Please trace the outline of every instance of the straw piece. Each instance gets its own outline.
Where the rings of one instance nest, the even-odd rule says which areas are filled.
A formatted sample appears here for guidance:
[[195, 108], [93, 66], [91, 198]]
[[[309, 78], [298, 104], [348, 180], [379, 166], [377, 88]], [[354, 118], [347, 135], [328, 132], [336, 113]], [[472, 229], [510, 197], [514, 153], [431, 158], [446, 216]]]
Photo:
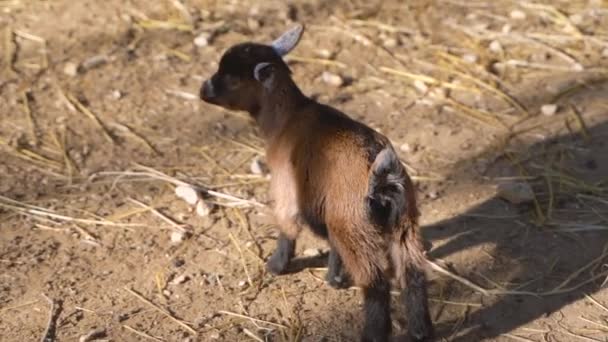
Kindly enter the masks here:
[[130, 288], [124, 287], [126, 291], [137, 298], [141, 301], [157, 311], [193, 334], [198, 333], [194, 329], [182, 321], [176, 318], [168, 312], [161, 308]]
[[67, 93], [66, 96], [69, 101], [83, 114], [93, 121], [101, 130], [103, 134], [107, 141], [111, 143], [115, 143], [115, 141], [108, 129], [98, 117], [86, 107], [75, 97], [71, 94]]

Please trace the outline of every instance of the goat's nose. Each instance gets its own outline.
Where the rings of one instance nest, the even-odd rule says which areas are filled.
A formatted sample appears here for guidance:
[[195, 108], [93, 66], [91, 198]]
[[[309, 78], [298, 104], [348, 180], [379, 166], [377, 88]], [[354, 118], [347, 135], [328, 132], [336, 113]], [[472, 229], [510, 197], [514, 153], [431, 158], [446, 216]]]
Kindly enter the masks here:
[[209, 99], [215, 97], [215, 93], [213, 85], [211, 81], [212, 80], [208, 80], [204, 82], [202, 87], [201, 88], [200, 95], [201, 99]]

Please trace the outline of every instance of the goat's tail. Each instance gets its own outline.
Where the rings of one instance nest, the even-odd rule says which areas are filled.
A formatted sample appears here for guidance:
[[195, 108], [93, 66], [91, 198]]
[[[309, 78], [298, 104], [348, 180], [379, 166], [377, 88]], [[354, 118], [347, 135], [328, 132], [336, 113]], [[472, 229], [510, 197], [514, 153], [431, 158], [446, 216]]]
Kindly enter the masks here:
[[390, 247], [390, 256], [394, 274], [402, 289], [402, 300], [405, 305], [408, 317], [408, 332], [414, 341], [427, 341], [432, 338], [433, 330], [428, 307], [428, 300], [425, 270], [426, 259], [422, 242], [419, 235], [418, 218], [419, 214], [417, 208], [414, 188], [411, 181], [394, 150], [387, 146], [377, 156], [371, 168], [368, 195], [370, 216], [375, 222], [383, 227], [390, 238], [388, 242]]

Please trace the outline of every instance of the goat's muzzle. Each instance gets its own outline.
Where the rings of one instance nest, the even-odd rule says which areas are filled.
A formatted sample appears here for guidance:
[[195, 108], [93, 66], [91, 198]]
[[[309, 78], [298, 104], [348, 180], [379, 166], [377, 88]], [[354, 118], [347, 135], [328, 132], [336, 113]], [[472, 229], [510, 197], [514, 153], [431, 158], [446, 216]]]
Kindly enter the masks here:
[[212, 81], [209, 79], [204, 82], [200, 90], [200, 98], [204, 101], [209, 101], [213, 100], [216, 96]]

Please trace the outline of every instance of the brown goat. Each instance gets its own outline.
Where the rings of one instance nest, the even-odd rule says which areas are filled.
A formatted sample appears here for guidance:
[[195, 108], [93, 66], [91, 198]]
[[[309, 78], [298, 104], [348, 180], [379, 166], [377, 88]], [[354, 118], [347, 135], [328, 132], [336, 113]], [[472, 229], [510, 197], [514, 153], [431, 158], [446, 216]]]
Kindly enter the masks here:
[[391, 334], [390, 305], [390, 278], [395, 277], [403, 289], [402, 298], [407, 308], [409, 335], [416, 341], [429, 341], [432, 336], [432, 325], [428, 310], [426, 280], [423, 268], [425, 260], [422, 244], [418, 235], [418, 215], [414, 187], [388, 139], [367, 126], [350, 118], [336, 109], [318, 103], [304, 95], [293, 81], [288, 67], [281, 58], [296, 46], [303, 32], [303, 27], [299, 25], [285, 33], [271, 45], [244, 43], [233, 46], [221, 58], [218, 71], [202, 85], [200, 96], [204, 101], [231, 109], [248, 111], [258, 124], [267, 144], [266, 155], [272, 177], [270, 189], [275, 206], [274, 211], [281, 230], [275, 251], [267, 262], [267, 269], [275, 275], [285, 272], [294, 253], [296, 238], [302, 227], [309, 227], [314, 233], [327, 239], [330, 245], [328, 281], [334, 287], [345, 286], [349, 278], [363, 288], [365, 320], [361, 341], [388, 341]]

